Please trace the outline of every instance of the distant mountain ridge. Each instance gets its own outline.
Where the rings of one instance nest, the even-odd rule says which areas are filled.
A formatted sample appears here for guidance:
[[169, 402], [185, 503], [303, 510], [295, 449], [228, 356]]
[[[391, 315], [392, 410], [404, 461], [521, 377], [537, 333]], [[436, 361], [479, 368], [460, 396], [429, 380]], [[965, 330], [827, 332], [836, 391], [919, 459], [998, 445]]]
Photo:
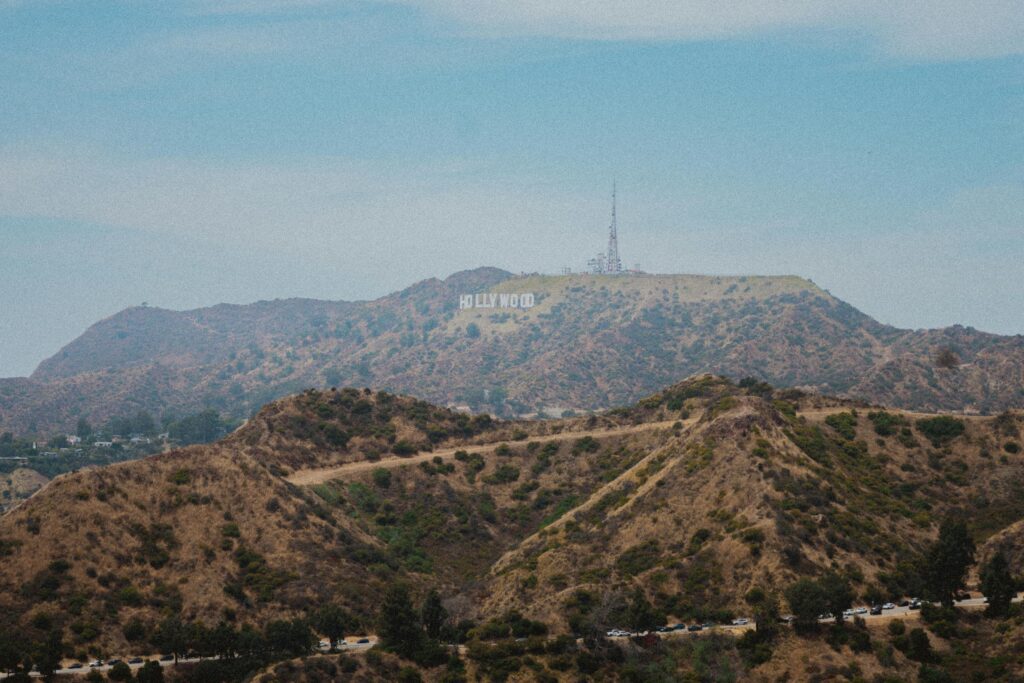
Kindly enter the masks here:
[[[441, 404], [466, 404], [476, 409], [524, 414], [546, 409], [599, 409], [631, 402], [682, 376], [703, 372], [757, 377], [778, 385], [797, 386], [914, 410], [975, 410], [992, 413], [1024, 405], [1024, 338], [993, 335], [958, 326], [935, 330], [902, 330], [879, 323], [806, 280], [795, 277], [723, 277], [684, 275], [566, 276], [516, 275], [492, 267], [456, 273], [444, 280], [428, 279], [374, 301], [344, 302], [292, 299], [180, 311], [133, 307], [97, 323], [38, 368], [31, 377], [0, 380], [0, 428], [18, 431], [70, 429], [80, 415], [95, 422], [140, 411], [179, 415], [210, 407], [244, 418], [269, 401], [309, 386], [359, 385], [415, 394]], [[537, 305], [529, 309], [459, 309], [460, 294], [492, 293], [534, 293]], [[935, 361], [946, 350], [946, 363]]]

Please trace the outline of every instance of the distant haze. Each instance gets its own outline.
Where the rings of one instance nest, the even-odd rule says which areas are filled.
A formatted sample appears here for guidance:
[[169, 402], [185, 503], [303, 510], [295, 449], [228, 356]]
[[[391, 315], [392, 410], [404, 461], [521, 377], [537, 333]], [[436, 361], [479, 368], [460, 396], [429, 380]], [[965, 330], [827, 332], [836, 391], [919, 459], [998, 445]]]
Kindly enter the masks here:
[[488, 264], [517, 272], [579, 270], [605, 244], [612, 181], [618, 181], [620, 248], [624, 263], [653, 273], [800, 274], [885, 323], [907, 328], [963, 324], [1002, 334], [1024, 334], [1024, 16], [1015, 2], [874, 3], [827, 2], [779, 3], [773, 10], [723, 12], [717, 3], [563, 3], [455, 3], [442, 0], [366, 3], [199, 0], [165, 4], [24, 2], [0, 3], [0, 346], [0, 376], [24, 375], [100, 318], [142, 302], [174, 309], [287, 297], [371, 299], [423, 279]]

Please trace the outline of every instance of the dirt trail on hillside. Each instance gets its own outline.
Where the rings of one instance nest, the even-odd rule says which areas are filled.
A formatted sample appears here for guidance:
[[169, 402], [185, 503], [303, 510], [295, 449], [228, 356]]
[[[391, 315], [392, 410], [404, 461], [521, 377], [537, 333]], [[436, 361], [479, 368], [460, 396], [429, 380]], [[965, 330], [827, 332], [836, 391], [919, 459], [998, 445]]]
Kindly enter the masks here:
[[[501, 445], [513, 445], [518, 442], [501, 441], [488, 444], [463, 446], [421, 453], [410, 457], [390, 457], [375, 461], [361, 461], [328, 468], [298, 471], [285, 478], [288, 482], [302, 486], [314, 485], [339, 478], [345, 475], [381, 468], [389, 469], [429, 462], [438, 457], [445, 461], [453, 458], [458, 450], [482, 454], [492, 453]], [[659, 429], [669, 429], [679, 420], [669, 420], [609, 429], [566, 432], [529, 438], [528, 441], [541, 443], [579, 439], [585, 437], [603, 438]], [[698, 418], [691, 418], [681, 422], [685, 425], [692, 424]]]
[[896, 408], [859, 408], [848, 406], [835, 406], [831, 407], [797, 411], [797, 416], [813, 419], [826, 417], [830, 415], [857, 410], [861, 415], [877, 410], [897, 414], [914, 419], [923, 419], [935, 417], [939, 415], [951, 415], [959, 419], [970, 420], [985, 420], [989, 416], [975, 415], [968, 415], [946, 412], [931, 413], [903, 410]]

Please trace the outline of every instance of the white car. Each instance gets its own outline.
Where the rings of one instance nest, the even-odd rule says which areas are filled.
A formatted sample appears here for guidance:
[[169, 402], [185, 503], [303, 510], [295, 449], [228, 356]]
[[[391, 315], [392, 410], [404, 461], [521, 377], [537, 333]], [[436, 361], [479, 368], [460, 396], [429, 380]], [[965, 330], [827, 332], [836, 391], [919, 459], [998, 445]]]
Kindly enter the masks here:
[[745, 618], [737, 618], [732, 621], [733, 626], [734, 625], [747, 625], [749, 622], [749, 620]]
[[629, 632], [617, 629], [612, 629], [607, 632], [607, 637], [621, 637], [630, 636]]
[[864, 614], [868, 613], [868, 609], [865, 607], [859, 607], [854, 610], [855, 615], [856, 614]]
[[883, 610], [890, 610], [895, 609], [896, 605], [891, 602], [887, 602], [882, 605]]

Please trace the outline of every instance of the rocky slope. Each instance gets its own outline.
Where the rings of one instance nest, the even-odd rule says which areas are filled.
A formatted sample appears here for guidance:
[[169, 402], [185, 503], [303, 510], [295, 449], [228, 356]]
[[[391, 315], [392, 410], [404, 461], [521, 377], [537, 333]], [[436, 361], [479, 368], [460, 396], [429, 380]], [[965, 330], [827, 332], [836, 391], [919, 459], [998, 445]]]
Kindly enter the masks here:
[[[245, 418], [269, 400], [313, 386], [367, 386], [416, 395], [440, 404], [469, 404], [473, 409], [508, 414], [602, 408], [634, 401], [688, 374], [710, 371], [734, 377], [754, 376], [781, 386], [798, 386], [910, 409], [999, 411], [1024, 405], [1024, 337], [999, 337], [967, 328], [909, 331], [881, 325], [807, 281], [793, 277], [715, 277], [670, 275], [588, 276], [514, 276], [498, 269], [485, 268], [425, 281], [372, 302], [288, 300], [178, 312], [134, 307], [96, 324], [26, 378], [0, 380], [0, 427], [18, 432], [70, 430], [80, 415], [98, 424], [114, 415], [132, 415], [142, 408], [155, 415], [192, 413], [209, 406]], [[537, 305], [530, 309], [459, 309], [459, 295], [483, 292], [535, 294]]]
[[[420, 592], [436, 586], [455, 618], [487, 619], [513, 610], [545, 622], [556, 634], [584, 622], [615, 627], [626, 603], [641, 594], [666, 620], [721, 619], [745, 612], [750, 588], [776, 591], [798, 577], [835, 569], [850, 576], [860, 594], [874, 589], [893, 596], [916, 592], [911, 562], [948, 514], [965, 514], [979, 542], [1010, 533], [1024, 516], [1024, 455], [1012, 448], [1023, 421], [1013, 413], [990, 418], [928, 418], [752, 384], [741, 387], [704, 375], [602, 416], [545, 422], [505, 422], [455, 413], [412, 399], [360, 390], [311, 391], [271, 404], [226, 440], [58, 478], [0, 521], [0, 627], [17, 627], [31, 636], [38, 623], [56, 624], [75, 648], [122, 652], [143, 645], [126, 642], [134, 622], [147, 634], [169, 613], [211, 624], [223, 619], [260, 624], [272, 618], [300, 614], [330, 599], [370, 620], [384, 586], [401, 579]], [[312, 470], [323, 474], [302, 486], [293, 483]]]

